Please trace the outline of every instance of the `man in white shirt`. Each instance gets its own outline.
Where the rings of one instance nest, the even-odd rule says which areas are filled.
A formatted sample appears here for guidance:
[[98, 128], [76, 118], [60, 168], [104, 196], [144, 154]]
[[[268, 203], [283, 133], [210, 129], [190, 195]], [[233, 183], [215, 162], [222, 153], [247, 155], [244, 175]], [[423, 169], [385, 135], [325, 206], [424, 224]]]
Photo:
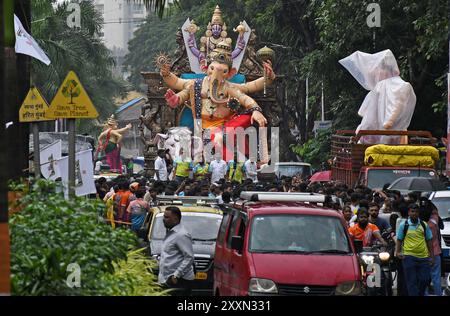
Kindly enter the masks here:
[[256, 160], [254, 157], [250, 157], [244, 164], [245, 173], [246, 175], [246, 179], [250, 179], [254, 182], [256, 182], [258, 181], [257, 176], [257, 167]]
[[155, 161], [155, 166], [154, 164], [155, 172], [154, 179], [157, 180], [163, 181], [167, 181], [168, 174], [167, 172], [167, 168], [165, 160], [165, 151], [164, 149], [160, 149], [159, 151], [158, 149], [158, 157]]
[[222, 159], [220, 154], [215, 155], [215, 160], [212, 161], [209, 166], [209, 171], [211, 174], [211, 183], [219, 182], [220, 180], [225, 178], [227, 170], [227, 163]]
[[102, 164], [101, 160], [99, 160], [95, 163], [95, 168], [94, 170], [95, 174], [98, 174], [96, 175], [100, 174]]

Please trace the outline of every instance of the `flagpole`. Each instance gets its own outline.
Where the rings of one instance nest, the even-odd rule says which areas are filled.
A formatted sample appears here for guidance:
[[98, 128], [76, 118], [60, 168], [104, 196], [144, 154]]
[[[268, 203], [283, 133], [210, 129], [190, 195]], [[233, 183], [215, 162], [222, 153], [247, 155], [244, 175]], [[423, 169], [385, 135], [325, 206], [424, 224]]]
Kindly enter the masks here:
[[76, 119], [72, 118], [68, 118], [70, 119], [67, 119], [68, 125], [69, 134], [68, 139], [68, 166], [69, 172], [68, 176], [69, 194], [69, 198], [74, 198], [75, 196], [75, 153], [76, 149], [75, 142], [75, 123]]
[[39, 179], [41, 174], [40, 169], [40, 151], [39, 130], [39, 123], [37, 122], [33, 122], [35, 123], [31, 123], [33, 132], [34, 162], [34, 169], [35, 179]]

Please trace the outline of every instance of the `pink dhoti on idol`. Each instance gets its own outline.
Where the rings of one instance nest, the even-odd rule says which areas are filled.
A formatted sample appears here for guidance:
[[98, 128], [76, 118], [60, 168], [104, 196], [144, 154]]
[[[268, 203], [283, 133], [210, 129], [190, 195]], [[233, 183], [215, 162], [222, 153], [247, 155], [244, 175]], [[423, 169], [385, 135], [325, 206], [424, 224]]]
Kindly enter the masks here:
[[115, 144], [113, 143], [109, 143], [109, 145], [105, 151], [105, 155], [107, 163], [110, 167], [111, 172], [122, 173], [122, 164], [120, 156], [120, 145]]
[[117, 122], [114, 118], [113, 114], [108, 120], [105, 125], [105, 129], [100, 135], [98, 139], [98, 146], [97, 150], [95, 154], [95, 159], [97, 159], [98, 153], [103, 152], [105, 156], [107, 164], [109, 165], [111, 172], [122, 173], [122, 163], [120, 155], [121, 148], [120, 147], [120, 142], [122, 138], [122, 133], [126, 132], [127, 130], [131, 129], [131, 125], [129, 123], [125, 128], [119, 129], [117, 127]]

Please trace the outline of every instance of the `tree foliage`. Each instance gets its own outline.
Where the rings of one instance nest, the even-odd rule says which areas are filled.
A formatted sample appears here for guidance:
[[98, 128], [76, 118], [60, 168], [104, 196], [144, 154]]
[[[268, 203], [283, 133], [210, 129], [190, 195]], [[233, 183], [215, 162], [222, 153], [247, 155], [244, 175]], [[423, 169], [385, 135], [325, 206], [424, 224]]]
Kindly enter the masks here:
[[[127, 90], [127, 84], [119, 79], [114, 77], [112, 71], [114, 63], [111, 53], [98, 36], [102, 26], [103, 18], [95, 9], [92, 3], [88, 1], [81, 2], [81, 28], [69, 28], [66, 22], [69, 14], [66, 10], [67, 3], [56, 5], [54, 0], [50, 1], [44, 0], [33, 0], [32, 5], [32, 34], [47, 54], [52, 62], [48, 67], [33, 58], [32, 67], [32, 83], [41, 89], [46, 99], [51, 102], [62, 82], [70, 70], [75, 71], [98, 111], [102, 120], [115, 111], [113, 98], [122, 94]], [[92, 132], [96, 129], [90, 120], [81, 120], [79, 127], [81, 132]]]
[[300, 157], [303, 161], [311, 164], [314, 169], [322, 169], [326, 166], [325, 162], [329, 160], [331, 156], [331, 141], [332, 129], [326, 130], [321, 130], [317, 132], [317, 137], [312, 138], [303, 144], [299, 145], [292, 145], [291, 150]]

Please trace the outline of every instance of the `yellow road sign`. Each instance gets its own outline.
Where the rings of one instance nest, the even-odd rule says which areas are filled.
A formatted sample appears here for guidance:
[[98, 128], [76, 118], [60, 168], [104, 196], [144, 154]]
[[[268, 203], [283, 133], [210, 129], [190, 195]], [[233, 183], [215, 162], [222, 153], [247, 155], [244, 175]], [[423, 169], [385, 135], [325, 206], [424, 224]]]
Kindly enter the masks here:
[[70, 71], [60, 87], [50, 106], [49, 110], [47, 112], [47, 117], [54, 119], [59, 118], [73, 118], [77, 119], [86, 118], [97, 118], [99, 115], [93, 104], [77, 76], [73, 71]]
[[24, 101], [23, 102], [19, 111], [19, 122], [29, 122], [48, 121], [46, 114], [49, 108], [49, 106], [47, 102], [36, 87], [31, 87]]

